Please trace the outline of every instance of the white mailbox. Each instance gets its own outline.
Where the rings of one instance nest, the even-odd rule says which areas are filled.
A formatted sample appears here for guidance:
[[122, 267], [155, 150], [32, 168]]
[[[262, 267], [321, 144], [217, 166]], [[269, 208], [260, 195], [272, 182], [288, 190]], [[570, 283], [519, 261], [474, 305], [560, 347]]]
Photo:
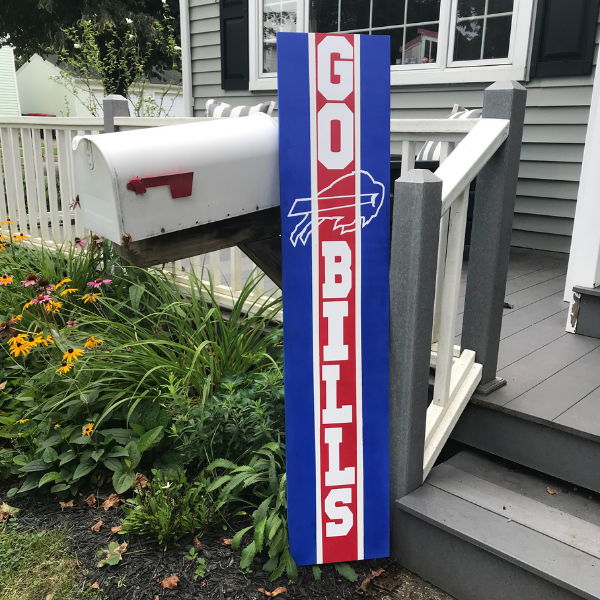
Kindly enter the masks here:
[[266, 115], [259, 113], [248, 117], [225, 119], [99, 135], [76, 137], [73, 142], [75, 161], [75, 183], [86, 228], [119, 244], [133, 242], [273, 207], [279, 206], [278, 130], [276, 122]]

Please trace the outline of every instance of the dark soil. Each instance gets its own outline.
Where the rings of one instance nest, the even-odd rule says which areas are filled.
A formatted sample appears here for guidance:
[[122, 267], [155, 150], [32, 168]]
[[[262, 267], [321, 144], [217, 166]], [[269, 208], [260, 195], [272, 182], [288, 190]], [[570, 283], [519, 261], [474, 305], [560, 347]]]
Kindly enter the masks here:
[[[385, 600], [453, 600], [449, 596], [407, 571], [390, 559], [369, 560], [351, 564], [358, 575], [358, 582], [351, 582], [341, 577], [331, 565], [323, 565], [321, 581], [315, 581], [310, 567], [300, 567], [298, 583], [294, 583], [283, 577], [276, 582], [268, 582], [269, 575], [260, 568], [267, 557], [257, 557], [249, 573], [242, 573], [239, 567], [240, 551], [233, 551], [229, 545], [222, 545], [222, 540], [230, 538], [245, 524], [239, 522], [233, 523], [231, 528], [215, 527], [207, 531], [201, 538], [202, 546], [198, 551], [206, 561], [207, 571], [204, 578], [194, 582], [194, 565], [185, 557], [193, 546], [193, 535], [187, 536], [164, 552], [156, 541], [135, 535], [110, 535], [111, 527], [118, 526], [124, 515], [120, 508], [103, 509], [101, 503], [112, 493], [107, 489], [94, 492], [98, 500], [98, 508], [89, 508], [81, 496], [75, 499], [74, 507], [61, 510], [58, 497], [49, 494], [31, 493], [9, 499], [10, 505], [21, 508], [20, 524], [27, 527], [46, 529], [64, 527], [69, 531], [70, 539], [69, 551], [75, 555], [85, 573], [87, 585], [98, 584], [104, 598], [112, 600], [155, 600], [238, 599], [253, 600], [267, 598], [258, 588], [271, 592], [281, 585], [288, 590], [280, 596], [281, 600], [307, 599], [334, 600], [366, 597]], [[129, 546], [118, 566], [98, 567], [97, 550], [108, 547], [110, 541], [127, 542]], [[383, 567], [389, 576], [377, 580], [396, 589], [380, 589], [369, 583], [366, 592], [359, 589], [360, 584], [368, 574]], [[174, 574], [178, 574], [179, 582], [176, 590], [163, 590], [159, 582]], [[98, 533], [92, 532], [91, 527], [100, 520], [105, 524]], [[0, 500], [5, 499], [5, 490], [0, 489]]]

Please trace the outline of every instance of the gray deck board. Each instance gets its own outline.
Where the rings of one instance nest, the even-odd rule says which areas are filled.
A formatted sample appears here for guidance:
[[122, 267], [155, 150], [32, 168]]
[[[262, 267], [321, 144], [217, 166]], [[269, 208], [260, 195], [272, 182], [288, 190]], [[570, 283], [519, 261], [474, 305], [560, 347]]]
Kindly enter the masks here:
[[[568, 256], [560, 254], [512, 248], [509, 266], [505, 299], [515, 307], [504, 311], [498, 362], [498, 375], [507, 380], [507, 385], [479, 401], [492, 407], [497, 407], [515, 414], [577, 434], [600, 437], [600, 340], [564, 332], [568, 305], [562, 300]], [[462, 314], [457, 314], [456, 341], [460, 343]], [[462, 313], [463, 298], [458, 313]]]

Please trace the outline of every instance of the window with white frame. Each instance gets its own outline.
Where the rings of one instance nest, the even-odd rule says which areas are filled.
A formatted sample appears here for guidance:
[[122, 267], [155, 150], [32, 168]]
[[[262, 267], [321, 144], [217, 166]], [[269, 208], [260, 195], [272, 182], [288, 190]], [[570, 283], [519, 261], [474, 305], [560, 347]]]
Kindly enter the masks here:
[[534, 0], [250, 0], [251, 13], [251, 89], [276, 89], [276, 32], [281, 31], [339, 32], [390, 36], [391, 44], [390, 64], [392, 85], [404, 85], [525, 79]]

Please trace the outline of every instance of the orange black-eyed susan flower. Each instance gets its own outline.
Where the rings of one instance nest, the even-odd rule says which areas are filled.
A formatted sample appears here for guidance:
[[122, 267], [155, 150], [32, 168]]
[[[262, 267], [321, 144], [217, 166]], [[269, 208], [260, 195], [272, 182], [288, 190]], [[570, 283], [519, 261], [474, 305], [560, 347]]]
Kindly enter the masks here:
[[44, 303], [44, 308], [47, 313], [49, 313], [56, 314], [60, 312], [60, 308], [62, 307], [63, 303], [58, 301], [50, 300], [50, 301], [45, 304]]
[[64, 364], [56, 370], [56, 373], [65, 374], [67, 374], [74, 366], [74, 364], [70, 363], [68, 364]]
[[83, 427], [82, 432], [83, 435], [89, 437], [93, 434], [94, 428], [94, 423], [90, 423]]
[[2, 222], [0, 222], [0, 226], [9, 225], [14, 225], [14, 223], [13, 221], [9, 219], [9, 220]]
[[54, 344], [54, 342], [51, 335], [49, 333], [45, 338], [43, 332], [40, 332], [31, 342], [32, 344], [39, 345], [43, 344], [43, 345], [47, 347], [51, 344]]
[[69, 283], [72, 281], [70, 278], [65, 278], [60, 281], [60, 282], [56, 284], [55, 288], [58, 289], [64, 285], [64, 284]]
[[0, 243], [0, 252], [4, 251], [4, 249], [5, 251], [7, 246], [6, 243]]
[[18, 234], [12, 236], [13, 242], [19, 243], [17, 242], [25, 241], [30, 237], [19, 232]]
[[7, 274], [3, 274], [5, 275], [0, 276], [0, 286], [6, 286], [13, 283], [13, 277]]
[[9, 353], [17, 358], [20, 355], [28, 355], [33, 347], [30, 342], [26, 341], [18, 341], [10, 345]]
[[78, 291], [78, 289], [76, 288], [65, 288], [64, 290], [60, 291], [59, 295], [62, 297], [63, 296], [66, 294], [70, 294]]
[[97, 302], [97, 298], [102, 295], [99, 293], [88, 293], [90, 294], [86, 294], [82, 297], [84, 301], [84, 304], [89, 302], [93, 302], [93, 303]]
[[69, 348], [63, 356], [63, 360], [68, 364], [74, 361], [78, 361], [80, 356], [84, 356], [84, 351], [80, 349], [75, 349]]
[[23, 424], [30, 420], [28, 419], [21, 419], [16, 422], [19, 424]]
[[92, 349], [95, 348], [103, 343], [103, 340], [97, 339], [95, 339], [93, 335], [85, 342], [84, 347]]

